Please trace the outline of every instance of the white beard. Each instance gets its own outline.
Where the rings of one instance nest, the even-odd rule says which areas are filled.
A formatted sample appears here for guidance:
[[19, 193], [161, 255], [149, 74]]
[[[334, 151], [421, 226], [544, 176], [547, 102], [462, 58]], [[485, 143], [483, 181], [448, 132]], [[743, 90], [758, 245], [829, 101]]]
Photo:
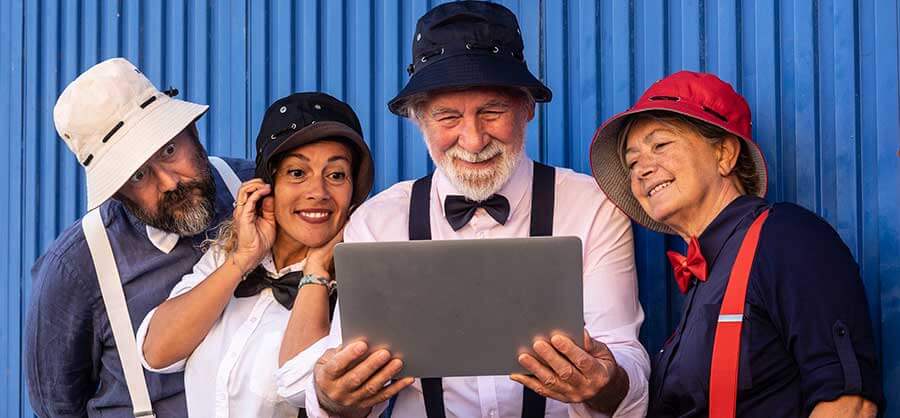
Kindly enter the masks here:
[[[494, 139], [478, 153], [472, 153], [463, 149], [457, 144], [445, 151], [441, 159], [436, 158], [435, 153], [426, 138], [430, 155], [437, 166], [445, 172], [452, 185], [469, 200], [476, 201], [483, 201], [499, 191], [508, 181], [520, 162], [524, 149], [524, 140], [515, 148], [502, 144]], [[497, 161], [493, 166], [483, 169], [459, 168], [453, 161], [457, 159], [468, 162], [475, 163], [488, 160], [495, 157]]]

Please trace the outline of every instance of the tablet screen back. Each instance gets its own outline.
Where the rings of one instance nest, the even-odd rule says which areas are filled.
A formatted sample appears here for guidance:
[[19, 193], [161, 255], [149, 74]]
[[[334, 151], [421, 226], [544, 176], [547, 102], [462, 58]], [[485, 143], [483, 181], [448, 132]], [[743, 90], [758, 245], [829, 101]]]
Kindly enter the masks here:
[[517, 362], [518, 353], [530, 349], [534, 337], [541, 336], [548, 338], [551, 332], [560, 332], [570, 336], [577, 344], [582, 345], [583, 313], [582, 243], [577, 237], [540, 237], [530, 238], [360, 243], [340, 243], [334, 251], [343, 340], [364, 339], [374, 348], [385, 347], [404, 361], [403, 376], [425, 377], [499, 375], [525, 371]]

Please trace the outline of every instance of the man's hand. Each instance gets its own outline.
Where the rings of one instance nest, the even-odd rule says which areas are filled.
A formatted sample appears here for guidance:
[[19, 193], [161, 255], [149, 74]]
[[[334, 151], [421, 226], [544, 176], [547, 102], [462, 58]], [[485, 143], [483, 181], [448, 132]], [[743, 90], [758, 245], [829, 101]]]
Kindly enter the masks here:
[[609, 415], [613, 414], [627, 393], [629, 385], [627, 373], [619, 367], [613, 355], [606, 345], [593, 339], [584, 331], [584, 350], [564, 335], [553, 335], [549, 341], [541, 339], [532, 344], [537, 357], [526, 353], [520, 354], [518, 362], [535, 375], [512, 374], [511, 379], [524, 385], [541, 395], [568, 403], [583, 403], [595, 410]]
[[386, 385], [402, 368], [402, 360], [392, 357], [387, 350], [378, 350], [365, 357], [368, 347], [365, 342], [357, 341], [341, 348], [327, 350], [317, 362], [314, 368], [314, 376], [316, 391], [320, 406], [330, 414], [348, 418], [365, 417], [373, 406], [386, 401], [414, 382], [413, 378], [405, 378]]

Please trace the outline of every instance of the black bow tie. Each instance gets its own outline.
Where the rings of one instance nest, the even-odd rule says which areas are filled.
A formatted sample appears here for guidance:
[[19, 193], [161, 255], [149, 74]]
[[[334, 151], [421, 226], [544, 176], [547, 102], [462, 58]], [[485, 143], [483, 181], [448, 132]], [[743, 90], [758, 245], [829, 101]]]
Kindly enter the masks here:
[[298, 292], [298, 286], [303, 275], [303, 272], [292, 272], [284, 275], [277, 279], [270, 278], [267, 274], [266, 270], [260, 265], [250, 273], [247, 276], [244, 280], [240, 282], [234, 292], [234, 296], [239, 298], [244, 297], [248, 297], [256, 295], [266, 288], [271, 288], [274, 296], [277, 301], [288, 310], [291, 310]]
[[478, 208], [484, 208], [488, 214], [500, 224], [505, 224], [508, 218], [510, 210], [510, 206], [508, 200], [504, 197], [498, 194], [494, 194], [484, 201], [476, 202], [459, 195], [448, 195], [445, 199], [444, 206], [446, 218], [454, 231], [457, 231], [466, 225], [474, 215]]

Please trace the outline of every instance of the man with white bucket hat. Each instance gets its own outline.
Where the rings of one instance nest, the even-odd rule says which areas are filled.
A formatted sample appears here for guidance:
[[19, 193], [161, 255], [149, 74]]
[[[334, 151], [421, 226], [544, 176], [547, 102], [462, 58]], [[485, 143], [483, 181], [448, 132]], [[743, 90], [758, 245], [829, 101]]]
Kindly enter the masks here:
[[213, 228], [232, 214], [233, 195], [242, 181], [253, 177], [253, 162], [207, 157], [194, 123], [209, 107], [172, 98], [178, 91], [160, 92], [131, 62], [115, 57], [91, 67], [65, 88], [54, 107], [55, 129], [86, 171], [88, 214], [64, 231], [32, 267], [33, 289], [26, 327], [25, 367], [32, 407], [39, 416], [91, 417], [186, 416], [182, 375], [142, 373], [133, 332], [147, 312], [165, 300], [172, 287], [187, 273], [202, 255], [202, 243]]

